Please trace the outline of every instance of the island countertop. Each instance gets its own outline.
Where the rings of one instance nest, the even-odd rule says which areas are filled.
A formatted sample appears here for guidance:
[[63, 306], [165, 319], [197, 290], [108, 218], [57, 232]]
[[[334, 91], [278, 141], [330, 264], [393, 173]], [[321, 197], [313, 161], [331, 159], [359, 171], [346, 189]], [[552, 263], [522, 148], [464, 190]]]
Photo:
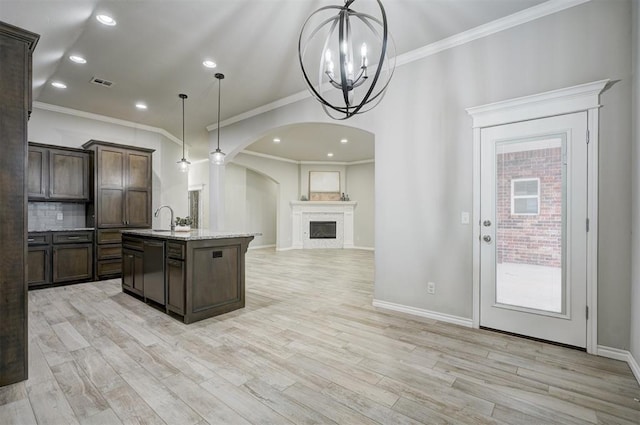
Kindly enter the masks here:
[[127, 229], [122, 231], [123, 234], [135, 235], [160, 239], [167, 239], [183, 241], [210, 240], [260, 236], [262, 233], [240, 232], [226, 232], [214, 231], [207, 229], [193, 229], [189, 231], [177, 231], [150, 229]]

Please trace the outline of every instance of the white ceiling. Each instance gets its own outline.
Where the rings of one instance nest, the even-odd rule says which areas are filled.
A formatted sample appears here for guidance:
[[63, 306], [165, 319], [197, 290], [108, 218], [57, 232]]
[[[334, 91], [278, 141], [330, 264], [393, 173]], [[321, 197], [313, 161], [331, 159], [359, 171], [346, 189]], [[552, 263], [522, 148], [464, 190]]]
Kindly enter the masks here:
[[[304, 21], [316, 8], [331, 4], [342, 4], [342, 0], [134, 0], [0, 0], [0, 20], [42, 35], [34, 55], [33, 85], [35, 101], [162, 128], [182, 140], [182, 117], [179, 93], [189, 94], [185, 106], [186, 143], [191, 147], [191, 159], [205, 158], [208, 151], [207, 125], [215, 124], [217, 117], [217, 81], [213, 76], [215, 72], [223, 72], [221, 120], [226, 119], [305, 90], [297, 58], [298, 35]], [[545, 0], [384, 0], [389, 26], [395, 41], [397, 55], [541, 3]], [[280, 135], [284, 142], [277, 146], [271, 142], [271, 133], [250, 148], [255, 151], [297, 160], [355, 161], [373, 158], [372, 137], [361, 131], [362, 140], [370, 140], [360, 144], [358, 135], [341, 126], [326, 125], [307, 128], [295, 126]], [[336, 152], [345, 152], [345, 157], [326, 158], [335, 138], [348, 137], [354, 143], [335, 147]], [[114, 28], [101, 25], [94, 17], [100, 13], [110, 14], [118, 22]], [[352, 7], [360, 11], [374, 11], [377, 3], [372, 0], [357, 0]], [[94, 76], [115, 82], [112, 87], [107, 88], [88, 83]], [[72, 54], [82, 55], [89, 61], [83, 65], [74, 64], [67, 58]], [[201, 66], [205, 58], [213, 59], [218, 65], [215, 70]], [[63, 91], [49, 85], [55, 80], [63, 81], [69, 87]], [[134, 104], [142, 100], [150, 107], [145, 111], [136, 110]], [[346, 136], [338, 136], [341, 128]]]

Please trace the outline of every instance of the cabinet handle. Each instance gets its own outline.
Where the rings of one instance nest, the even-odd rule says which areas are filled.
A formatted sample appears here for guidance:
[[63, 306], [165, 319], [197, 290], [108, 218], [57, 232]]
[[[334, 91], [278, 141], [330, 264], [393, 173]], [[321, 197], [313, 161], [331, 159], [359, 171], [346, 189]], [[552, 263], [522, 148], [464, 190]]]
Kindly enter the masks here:
[[71, 240], [75, 240], [80, 239], [80, 236], [68, 236], [67, 239]]
[[223, 251], [213, 251], [212, 256], [212, 258], [222, 258], [223, 256]]
[[27, 241], [29, 242], [33, 242], [36, 240], [33, 238], [28, 238]]

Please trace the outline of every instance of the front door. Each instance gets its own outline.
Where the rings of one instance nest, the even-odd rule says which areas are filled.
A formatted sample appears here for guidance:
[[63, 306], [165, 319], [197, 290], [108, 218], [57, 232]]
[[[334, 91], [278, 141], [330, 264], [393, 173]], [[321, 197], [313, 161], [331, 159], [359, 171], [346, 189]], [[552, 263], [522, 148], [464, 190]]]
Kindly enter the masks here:
[[480, 253], [480, 326], [585, 348], [587, 327], [587, 113], [583, 112], [485, 128], [480, 133], [481, 144]]

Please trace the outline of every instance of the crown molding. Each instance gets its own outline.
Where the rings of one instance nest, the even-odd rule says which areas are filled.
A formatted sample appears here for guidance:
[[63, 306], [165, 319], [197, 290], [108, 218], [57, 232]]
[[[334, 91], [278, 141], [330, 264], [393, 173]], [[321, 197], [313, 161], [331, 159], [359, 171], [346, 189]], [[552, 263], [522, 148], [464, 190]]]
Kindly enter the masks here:
[[[585, 3], [592, 0], [548, 0], [548, 1], [521, 11], [443, 39], [406, 53], [396, 56], [396, 68], [425, 58], [455, 47], [460, 46], [491, 35], [562, 11]], [[224, 127], [307, 98], [312, 97], [308, 90], [302, 91], [251, 110], [227, 119], [220, 122], [220, 126]], [[218, 124], [211, 124], [205, 128], [211, 131], [218, 128]]]
[[36, 101], [32, 103], [34, 108], [44, 110], [55, 112], [82, 118], [94, 120], [103, 122], [146, 131], [159, 134], [182, 147], [182, 141], [171, 134], [164, 129], [115, 118], [93, 113], [73, 109]]
[[244, 150], [238, 153], [262, 158], [299, 165], [333, 165], [346, 166], [373, 163], [376, 161], [373, 159], [362, 160], [349, 162], [325, 161], [305, 161], [293, 160], [286, 158], [266, 154], [247, 150]]

